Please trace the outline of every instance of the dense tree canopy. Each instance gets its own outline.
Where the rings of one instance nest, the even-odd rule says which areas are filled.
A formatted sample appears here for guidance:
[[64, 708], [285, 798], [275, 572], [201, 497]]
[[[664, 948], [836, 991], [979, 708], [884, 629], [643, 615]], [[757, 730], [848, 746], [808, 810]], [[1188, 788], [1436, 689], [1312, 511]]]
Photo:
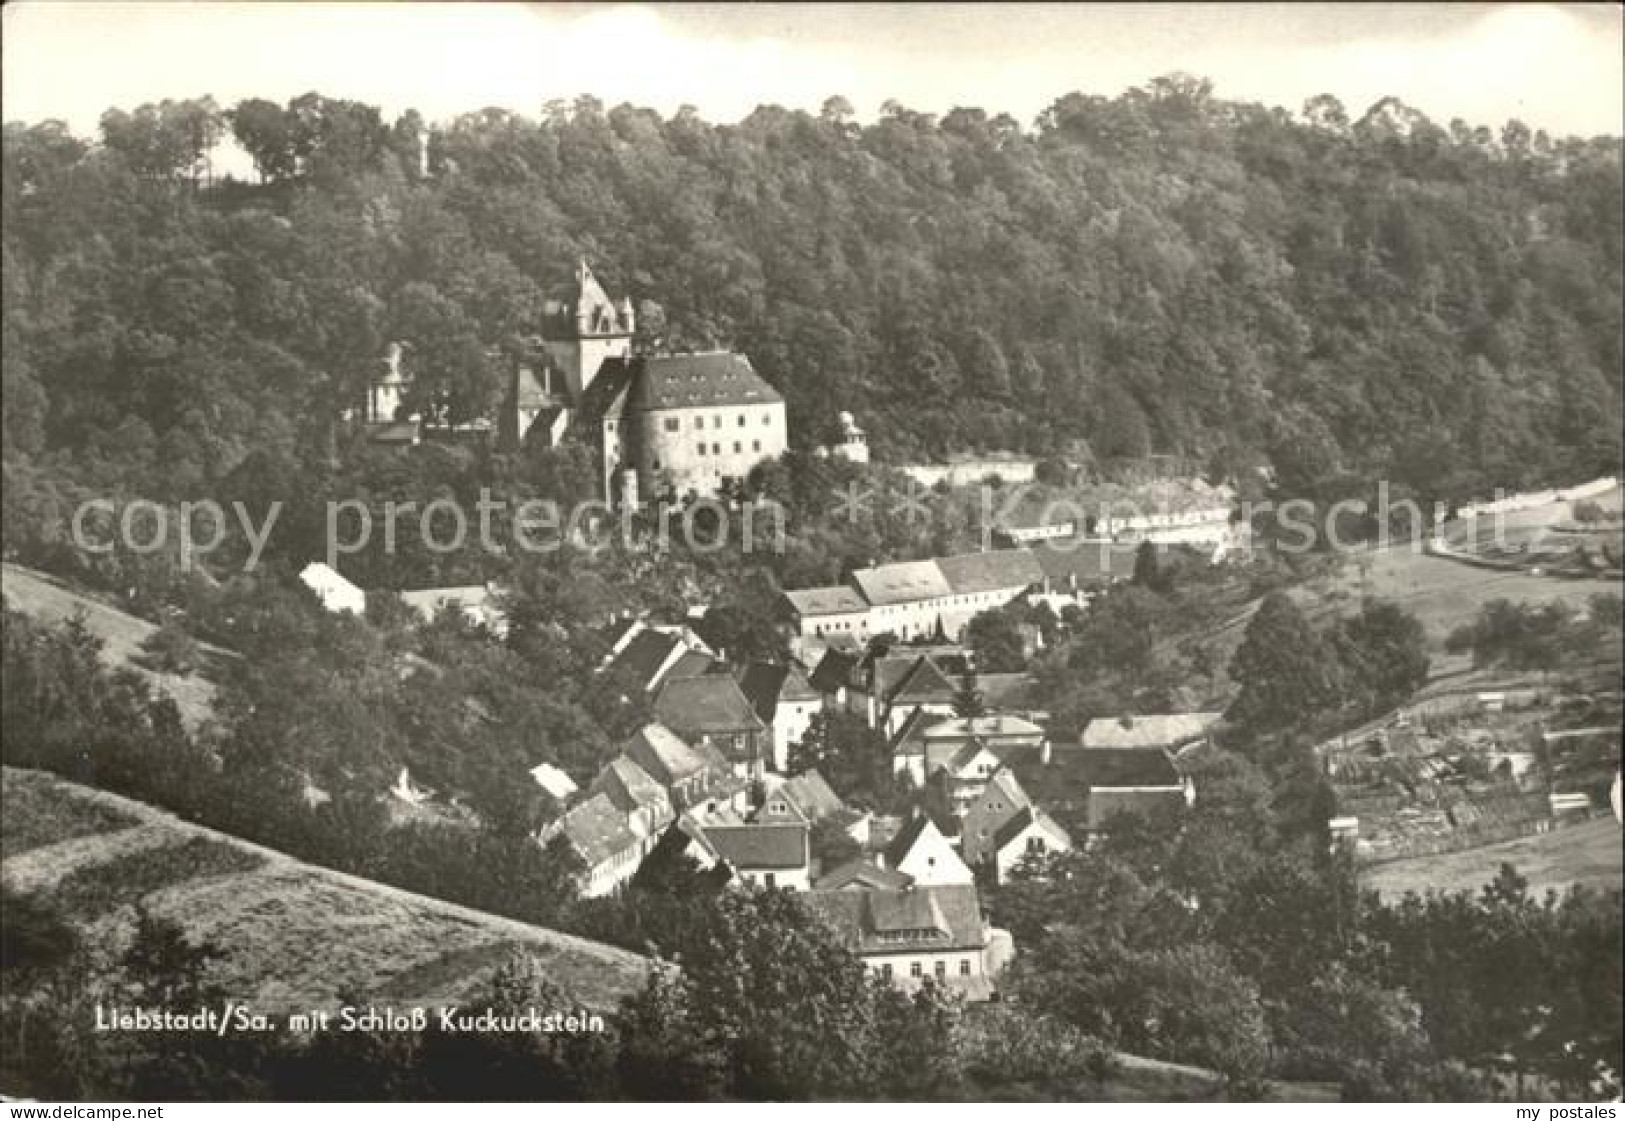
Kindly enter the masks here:
[[[820, 439], [841, 407], [857, 412], [882, 456], [918, 455], [977, 445], [1048, 450], [1084, 440], [1095, 457], [1253, 450], [1300, 490], [1342, 471], [1382, 474], [1423, 490], [1462, 490], [1594, 471], [1618, 460], [1621, 356], [1620, 143], [1438, 124], [1389, 99], [1357, 121], [1330, 97], [1313, 98], [1302, 114], [1216, 99], [1205, 82], [1169, 77], [1111, 99], [1068, 93], [1029, 127], [967, 107], [939, 119], [892, 104], [873, 125], [763, 106], [734, 126], [583, 98], [534, 119], [489, 109], [431, 128], [412, 112], [389, 124], [374, 107], [308, 93], [283, 105], [252, 98], [222, 111], [209, 97], [108, 111], [95, 145], [51, 122], [7, 123], [4, 137], [6, 462], [55, 450], [149, 493], [174, 493], [222, 475], [252, 450], [292, 454], [310, 471], [329, 465], [333, 412], [356, 397], [387, 337], [409, 339], [422, 386], [462, 415], [488, 407], [496, 384], [488, 355], [534, 324], [538, 297], [586, 253], [612, 288], [647, 306], [666, 342], [736, 345], [787, 395], [795, 443]], [[228, 130], [251, 154], [264, 182], [200, 188], [211, 147]], [[420, 174], [420, 139], [428, 136], [429, 177]]]

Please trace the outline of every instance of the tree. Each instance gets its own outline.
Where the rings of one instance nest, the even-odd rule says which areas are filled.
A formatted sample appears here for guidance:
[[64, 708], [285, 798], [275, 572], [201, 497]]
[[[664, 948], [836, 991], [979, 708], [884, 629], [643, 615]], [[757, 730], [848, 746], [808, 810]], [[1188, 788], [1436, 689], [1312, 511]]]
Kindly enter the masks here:
[[961, 677], [953, 698], [953, 709], [956, 716], [965, 719], [971, 719], [983, 715], [986, 710], [982, 692], [977, 686], [977, 680], [974, 672], [967, 671]]
[[1338, 1081], [1345, 1101], [1416, 1100], [1425, 1096], [1424, 1081], [1434, 1062], [1431, 1045], [1422, 1024], [1422, 1010], [1402, 992], [1389, 989], [1356, 974], [1341, 963], [1336, 963], [1312, 981], [1302, 999], [1290, 1004], [1283, 1036], [1292, 1068], [1303, 1077]]
[[1379, 601], [1367, 601], [1358, 615], [1339, 624], [1331, 640], [1343, 667], [1347, 686], [1365, 712], [1376, 713], [1389, 710], [1414, 694], [1428, 679], [1431, 661], [1425, 632], [1419, 620], [1396, 605]]
[[196, 180], [223, 131], [222, 117], [211, 97], [197, 100], [142, 105], [132, 114], [114, 108], [104, 113], [100, 122], [104, 145], [121, 155], [136, 174], [144, 177], [165, 178], [180, 174]]
[[1018, 672], [1026, 668], [1027, 659], [1025, 641], [1015, 614], [1010, 608], [997, 608], [978, 613], [967, 624], [964, 635], [964, 644], [975, 653], [977, 668], [982, 672], [997, 673]]
[[[832, 931], [806, 913], [795, 895], [781, 891], [750, 894], [727, 892], [699, 914], [680, 942], [680, 981], [656, 974], [630, 1007], [640, 1049], [654, 1052], [656, 1077], [691, 1092], [721, 1066], [732, 1094], [777, 1100], [859, 1096], [893, 1085], [911, 1086], [919, 1079], [947, 1076], [944, 1059], [950, 1055], [954, 1013], [931, 985], [915, 998], [901, 998], [840, 947]], [[688, 1030], [675, 1037], [660, 1028], [661, 1021], [685, 1025]]]
[[1091, 442], [1095, 454], [1100, 457], [1133, 459], [1145, 456], [1151, 452], [1151, 438], [1144, 411], [1134, 397], [1119, 385], [1112, 383], [1106, 389], [1101, 400]]
[[200, 667], [201, 649], [179, 620], [171, 618], [144, 640], [141, 648], [144, 661], [153, 669], [159, 672], [187, 676]]
[[240, 102], [226, 114], [233, 137], [250, 156], [263, 180], [274, 183], [292, 178], [299, 170], [299, 159], [292, 123], [287, 113], [273, 101], [251, 97]]
[[973, 330], [969, 350], [969, 377], [979, 396], [999, 400], [1008, 399], [1012, 393], [1012, 376], [1003, 350], [994, 337], [983, 328]]
[[1303, 104], [1302, 115], [1311, 126], [1326, 131], [1338, 134], [1346, 133], [1349, 126], [1349, 117], [1341, 101], [1331, 94], [1321, 94], [1310, 98]]
[[823, 818], [812, 826], [810, 841], [812, 854], [821, 870], [827, 872], [863, 855], [862, 846], [853, 838], [837, 815]]
[[816, 768], [842, 800], [854, 798], [869, 804], [877, 804], [886, 800], [894, 782], [884, 737], [869, 726], [862, 716], [840, 710], [823, 710], [813, 716], [799, 744], [791, 745], [789, 769], [793, 774]]
[[1260, 604], [1230, 665], [1230, 675], [1241, 688], [1226, 715], [1229, 720], [1252, 731], [1265, 732], [1307, 724], [1340, 704], [1343, 697], [1342, 675], [1336, 658], [1285, 592], [1271, 592]]
[[1134, 584], [1160, 594], [1166, 594], [1172, 590], [1172, 580], [1168, 573], [1161, 567], [1157, 545], [1148, 540], [1142, 542], [1136, 551], [1132, 580]]

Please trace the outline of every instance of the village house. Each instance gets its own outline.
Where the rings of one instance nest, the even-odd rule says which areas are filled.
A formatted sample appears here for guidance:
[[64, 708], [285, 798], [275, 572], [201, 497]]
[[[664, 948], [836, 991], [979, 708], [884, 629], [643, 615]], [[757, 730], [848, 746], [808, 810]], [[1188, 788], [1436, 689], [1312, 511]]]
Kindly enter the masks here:
[[974, 738], [961, 744], [953, 755], [928, 768], [922, 801], [940, 821], [957, 824], [963, 820], [970, 806], [980, 795], [992, 777], [1005, 764], [1001, 757], [980, 741]]
[[975, 876], [927, 813], [916, 811], [885, 849], [883, 867], [909, 876], [915, 885], [924, 886], [972, 884]]
[[814, 717], [822, 708], [822, 698], [800, 666], [761, 662], [749, 665], [740, 679], [740, 687], [771, 734], [773, 769], [782, 773], [789, 770], [789, 752], [791, 745], [800, 743]]
[[1069, 851], [1074, 847], [1070, 835], [1042, 808], [1029, 804], [1018, 811], [995, 830], [988, 847], [988, 860], [994, 884], [1006, 882], [1013, 871], [1025, 861]]
[[859, 653], [830, 649], [821, 659], [808, 680], [813, 690], [821, 696], [824, 709], [837, 709], [861, 715], [867, 723], [893, 737], [915, 710], [951, 717], [958, 688], [932, 655], [909, 648], [871, 647]]
[[585, 867], [577, 878], [578, 891], [586, 899], [610, 894], [634, 875], [646, 852], [646, 838], [640, 837], [633, 831], [626, 814], [616, 807], [608, 794], [598, 793], [577, 804], [543, 830], [539, 840], [546, 846], [559, 836]]
[[561, 769], [550, 763], [543, 763], [531, 768], [529, 773], [538, 786], [561, 805], [567, 803], [579, 790], [577, 784]]
[[804, 813], [776, 789], [766, 793], [761, 805], [757, 807], [751, 818], [751, 824], [790, 824], [811, 825]]
[[1048, 744], [1036, 757], [1029, 755], [1011, 764], [1024, 790], [1038, 792], [1035, 796], [1075, 841], [1102, 833], [1115, 815], [1129, 813], [1149, 818], [1184, 809], [1194, 801], [1195, 791], [1188, 778], [1181, 775], [1169, 753], [1159, 747], [1070, 747]]
[[604, 766], [588, 789], [589, 796], [604, 795], [627, 817], [628, 824], [634, 834], [645, 841], [644, 850], [645, 855], [658, 834], [675, 819], [676, 814], [668, 791], [643, 769], [624, 755], [620, 755]]
[[990, 712], [975, 717], [947, 719], [922, 730], [919, 737], [923, 753], [924, 772], [928, 776], [939, 767], [958, 757], [966, 746], [977, 743], [1002, 761], [1024, 751], [1041, 749], [1047, 737], [1043, 729], [1034, 723], [1010, 714]]
[[317, 596], [323, 608], [331, 613], [348, 612], [359, 616], [364, 614], [366, 601], [365, 592], [325, 563], [313, 562], [300, 571], [299, 580]]
[[811, 865], [810, 830], [805, 821], [782, 820], [773, 822], [736, 825], [702, 824], [703, 837], [719, 860], [726, 864], [733, 874], [734, 882], [746, 887], [804, 892], [810, 889]]
[[733, 678], [726, 673], [712, 673], [696, 677], [668, 678], [660, 688], [653, 705], [656, 719], [688, 743], [715, 749], [729, 764], [736, 774], [749, 781], [758, 782], [762, 779], [771, 750], [769, 729], [759, 717]]
[[717, 666], [717, 659], [707, 645], [687, 627], [679, 625], [650, 625], [638, 620], [627, 620], [612, 631], [613, 643], [604, 663], [597, 672], [619, 678], [645, 694], [652, 694], [668, 679], [701, 676]]
[[906, 778], [914, 788], [924, 787], [926, 778], [925, 759], [925, 732], [936, 725], [949, 721], [952, 717], [939, 712], [915, 708], [902, 721], [888, 742], [888, 750], [891, 756], [893, 774]]
[[823, 653], [809, 676], [809, 683], [820, 696], [825, 710], [851, 711], [854, 702], [852, 694], [859, 680], [859, 668], [867, 655], [863, 649], [836, 648], [832, 646]]
[[869, 636], [869, 604], [858, 591], [845, 585], [785, 591], [784, 598], [792, 625], [800, 635], [822, 637], [838, 634], [849, 634], [866, 641]]
[[980, 793], [966, 808], [961, 822], [960, 851], [965, 862], [974, 869], [989, 863], [995, 851], [995, 836], [1000, 828], [1033, 802], [1011, 769], [1006, 766], [1000, 768], [990, 777]]
[[447, 608], [460, 611], [469, 623], [483, 628], [499, 640], [507, 634], [507, 617], [500, 604], [500, 592], [490, 584], [482, 584], [401, 591], [397, 593], [402, 603], [426, 622], [432, 622], [437, 613]]
[[827, 818], [838, 817], [846, 813], [846, 806], [817, 770], [808, 770], [787, 779], [775, 787], [770, 787], [769, 794], [782, 799], [797, 810], [808, 823], [814, 825]]
[[913, 877], [893, 869], [884, 868], [867, 857], [857, 857], [821, 875], [814, 885], [815, 891], [839, 891], [899, 890], [914, 885]]
[[1211, 730], [1223, 717], [1223, 712], [1197, 712], [1192, 714], [1130, 715], [1089, 720], [1080, 739], [1080, 745], [1087, 750], [1102, 748], [1154, 748], [1176, 754], [1182, 751], [1208, 742]]
[[847, 584], [785, 592], [784, 601], [791, 627], [802, 636], [842, 633], [863, 636], [889, 634], [903, 641], [941, 636], [956, 641], [972, 617], [984, 611], [1004, 606], [1043, 582], [1045, 573], [1030, 550], [1020, 548], [947, 556], [929, 560], [892, 562], [853, 570]]
[[692, 746], [660, 723], [651, 723], [640, 728], [623, 746], [623, 754], [669, 792], [675, 811], [711, 804], [743, 807], [747, 793], [747, 783], [735, 774], [730, 763], [715, 749], [707, 746]]
[[929, 978], [970, 1000], [988, 1000], [994, 992], [987, 959], [993, 935], [982, 914], [979, 894], [973, 884], [866, 890], [817, 890], [804, 895], [805, 903], [870, 970], [903, 991], [912, 991]]
[[911, 713], [918, 711], [929, 715], [952, 716], [958, 689], [931, 656], [902, 654], [875, 659], [864, 687], [865, 714], [869, 724], [889, 736], [895, 734]]

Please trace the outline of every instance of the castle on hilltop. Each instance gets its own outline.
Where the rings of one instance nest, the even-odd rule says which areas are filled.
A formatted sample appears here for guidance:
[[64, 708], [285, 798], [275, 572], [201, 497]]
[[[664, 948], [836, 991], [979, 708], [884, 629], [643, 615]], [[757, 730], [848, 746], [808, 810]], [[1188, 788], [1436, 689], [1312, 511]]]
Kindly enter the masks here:
[[[635, 345], [635, 314], [630, 299], [612, 300], [584, 260], [579, 263], [569, 284], [546, 300], [540, 335], [529, 339], [513, 363], [494, 434], [501, 447], [581, 442], [595, 453], [603, 498], [618, 504], [638, 505], [645, 498], [715, 496], [742, 482], [755, 465], [782, 455], [787, 445], [786, 411], [782, 396], [755, 372], [748, 358], [736, 352], [644, 353]], [[373, 409], [378, 400], [399, 403], [404, 385], [396, 362], [372, 393], [364, 418], [381, 434], [402, 423]]]

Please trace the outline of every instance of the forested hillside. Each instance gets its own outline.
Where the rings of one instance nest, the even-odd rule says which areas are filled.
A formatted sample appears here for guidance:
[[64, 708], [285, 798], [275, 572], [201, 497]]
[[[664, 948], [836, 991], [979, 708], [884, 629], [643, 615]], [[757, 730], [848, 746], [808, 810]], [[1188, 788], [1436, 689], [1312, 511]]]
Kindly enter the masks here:
[[[346, 456], [333, 417], [357, 396], [386, 341], [411, 340], [422, 394], [439, 393], [463, 416], [487, 409], [501, 386], [499, 348], [536, 327], [541, 297], [585, 254], [613, 293], [630, 293], [651, 341], [736, 346], [788, 397], [793, 443], [821, 440], [841, 407], [857, 413], [882, 458], [910, 458], [981, 446], [1107, 458], [1176, 451], [1225, 474], [1267, 461], [1284, 488], [1308, 493], [1337, 475], [1384, 476], [1432, 495], [1594, 475], [1620, 459], [1622, 198], [1620, 140], [1555, 139], [1521, 125], [1437, 124], [1391, 99], [1352, 114], [1324, 95], [1297, 112], [1218, 100], [1203, 81], [1174, 76], [1111, 99], [1069, 93], [1031, 125], [976, 108], [939, 118], [892, 105], [865, 127], [834, 97], [818, 115], [764, 106], [735, 126], [581, 99], [529, 118], [493, 108], [431, 128], [428, 177], [419, 174], [420, 118], [315, 96], [218, 108], [208, 99], [107, 113], [99, 137], [74, 137], [54, 122], [7, 123], [4, 136], [4, 427], [10, 527], [27, 497], [64, 481], [174, 499], [210, 492], [254, 450], [297, 472], [328, 473]], [[208, 175], [208, 149], [229, 132], [252, 154], [264, 183], [220, 183]]]

